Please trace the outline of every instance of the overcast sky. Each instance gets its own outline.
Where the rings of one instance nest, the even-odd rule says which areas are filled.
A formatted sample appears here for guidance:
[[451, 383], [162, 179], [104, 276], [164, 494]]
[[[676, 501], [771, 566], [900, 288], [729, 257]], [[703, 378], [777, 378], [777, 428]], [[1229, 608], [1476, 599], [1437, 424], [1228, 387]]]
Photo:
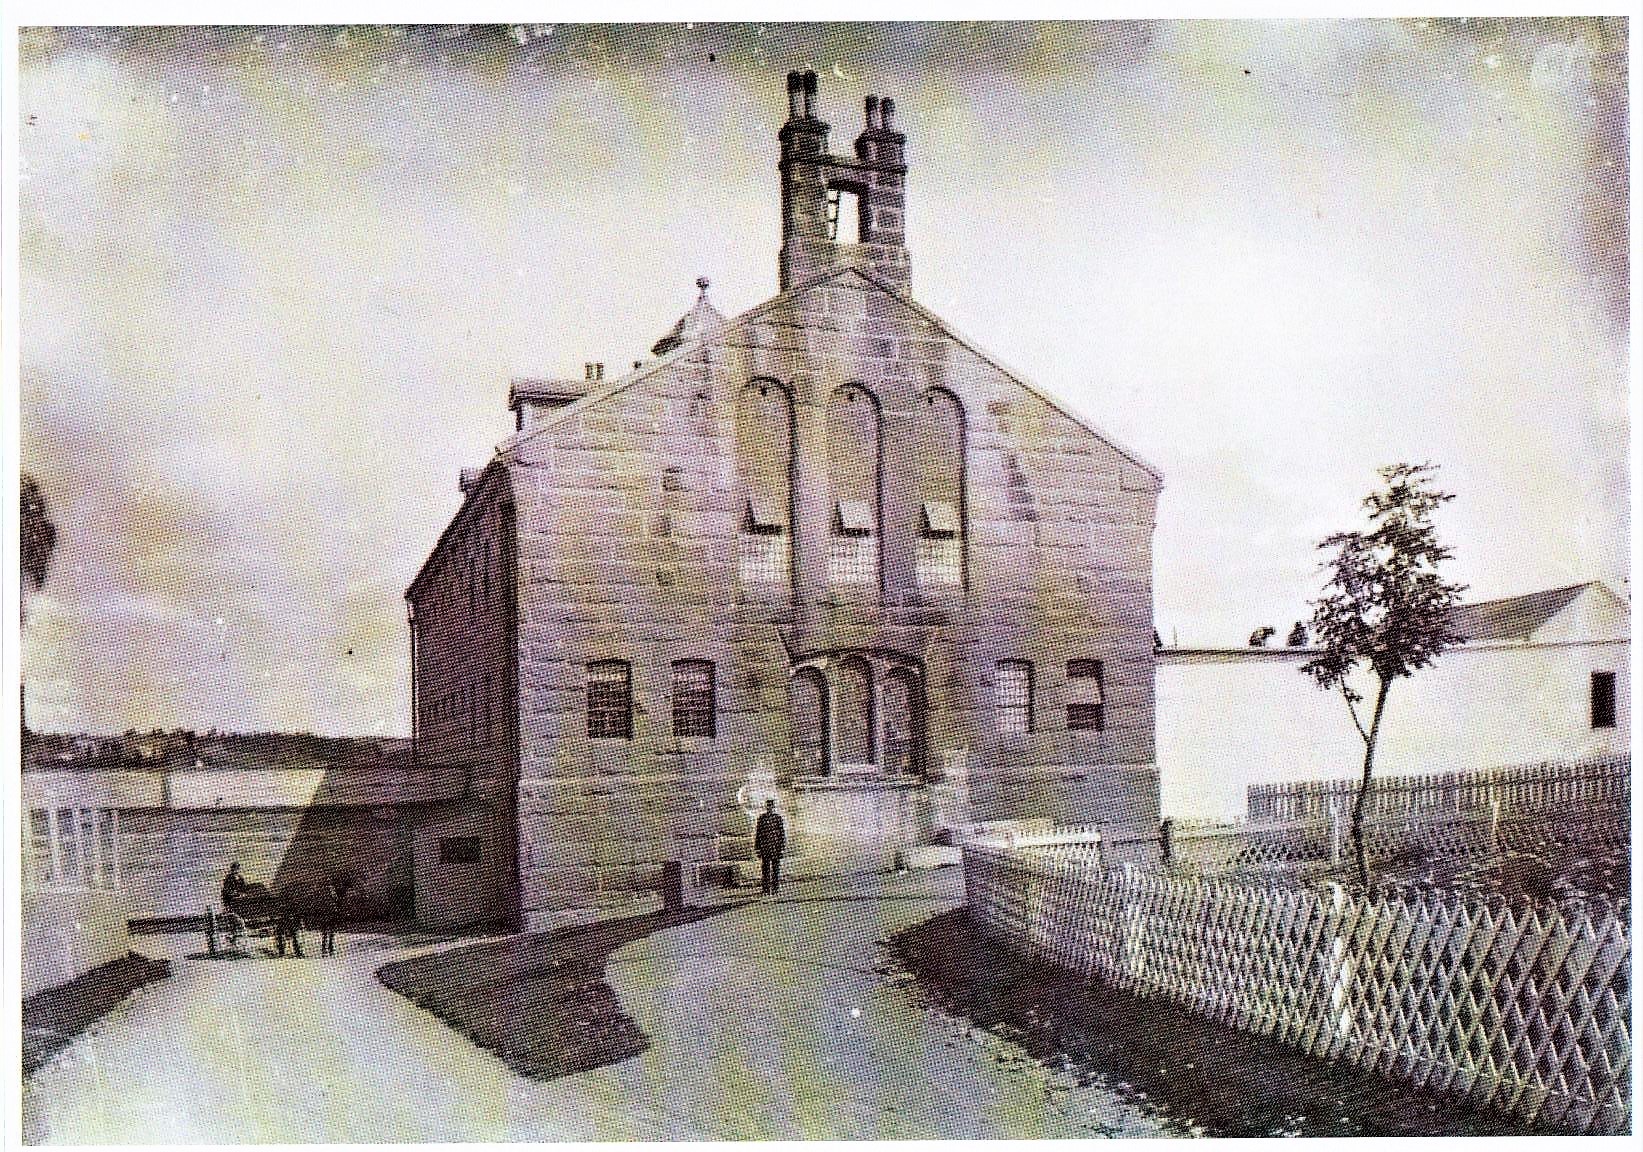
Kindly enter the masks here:
[[1624, 29], [1615, 22], [807, 26], [24, 32], [21, 78], [21, 463], [37, 475], [60, 530], [59, 554], [23, 637], [31, 723], [44, 729], [114, 731], [137, 725], [403, 734], [410, 728], [403, 590], [458, 504], [457, 469], [483, 463], [511, 425], [504, 401], [510, 374], [579, 375], [584, 361], [630, 364], [690, 306], [700, 274], [727, 315], [775, 293], [780, 204], [775, 165], [788, 69], [815, 67], [836, 152], [850, 149], [866, 92], [894, 96], [909, 141], [908, 234], [918, 299], [1166, 473], [1155, 540], [1156, 616], [1166, 640], [1238, 644], [1260, 623], [1286, 630], [1318, 588], [1316, 539], [1354, 522], [1377, 465], [1432, 459], [1456, 497], [1441, 523], [1475, 599], [1601, 578], [1628, 596], [1626, 122]]

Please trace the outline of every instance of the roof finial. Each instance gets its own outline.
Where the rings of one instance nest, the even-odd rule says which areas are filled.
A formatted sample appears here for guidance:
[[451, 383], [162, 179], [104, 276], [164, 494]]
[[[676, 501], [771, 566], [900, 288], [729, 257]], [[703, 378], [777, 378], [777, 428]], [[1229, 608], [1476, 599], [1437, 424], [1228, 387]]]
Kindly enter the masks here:
[[700, 291], [701, 296], [705, 298], [711, 281], [705, 276], [699, 276], [696, 280], [696, 285]]

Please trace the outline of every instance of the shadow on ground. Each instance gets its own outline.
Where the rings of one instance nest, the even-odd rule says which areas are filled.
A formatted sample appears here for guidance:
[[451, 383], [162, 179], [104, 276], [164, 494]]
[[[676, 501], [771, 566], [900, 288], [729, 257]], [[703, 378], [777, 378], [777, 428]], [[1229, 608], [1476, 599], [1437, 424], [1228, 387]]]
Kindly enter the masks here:
[[1523, 1128], [1442, 1097], [1388, 1081], [1343, 1064], [1312, 1059], [1274, 1041], [1218, 1025], [1161, 999], [1143, 1000], [1015, 954], [980, 937], [960, 907], [914, 926], [890, 939], [890, 953], [938, 1008], [1017, 1044], [1041, 1062], [1079, 1077], [1083, 1083], [1100, 1082], [1188, 1127], [1196, 1135], [1223, 1137], [1312, 1136], [1487, 1136], [1525, 1133]]
[[85, 1029], [106, 1014], [135, 989], [170, 975], [170, 963], [164, 959], [154, 960], [131, 952], [125, 957], [95, 969], [66, 984], [40, 992], [24, 1000], [22, 1006], [22, 1072], [25, 1077], [41, 1067]]
[[744, 905], [745, 901], [710, 907], [657, 912], [581, 925], [459, 948], [388, 964], [376, 973], [381, 982], [503, 1060], [515, 1073], [547, 1081], [625, 1060], [645, 1052], [650, 1040], [626, 1013], [604, 977], [607, 958], [621, 947], [667, 928], [693, 923]]

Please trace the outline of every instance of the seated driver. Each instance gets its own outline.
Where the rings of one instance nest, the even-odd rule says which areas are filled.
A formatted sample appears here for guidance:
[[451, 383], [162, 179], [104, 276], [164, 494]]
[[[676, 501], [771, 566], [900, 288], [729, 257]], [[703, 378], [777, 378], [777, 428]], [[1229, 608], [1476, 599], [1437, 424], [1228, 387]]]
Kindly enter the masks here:
[[223, 881], [221, 893], [223, 906], [227, 908], [244, 893], [248, 885], [241, 872], [241, 864], [235, 860], [231, 865]]

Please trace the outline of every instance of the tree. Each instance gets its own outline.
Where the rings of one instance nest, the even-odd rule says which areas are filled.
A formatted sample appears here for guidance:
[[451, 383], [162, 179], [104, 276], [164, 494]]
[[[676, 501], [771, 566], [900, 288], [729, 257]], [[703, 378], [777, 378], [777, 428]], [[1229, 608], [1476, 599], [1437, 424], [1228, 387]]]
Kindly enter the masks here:
[[1248, 647], [1265, 647], [1277, 630], [1271, 626], [1260, 626], [1249, 636]]
[[1291, 647], [1306, 647], [1308, 640], [1308, 636], [1305, 622], [1297, 620], [1293, 625], [1286, 639], [1286, 646]]
[[20, 563], [22, 576], [36, 592], [43, 586], [57, 542], [57, 531], [49, 516], [43, 496], [36, 481], [31, 475], [24, 473], [21, 477], [20, 536]]
[[[1453, 554], [1438, 538], [1431, 516], [1453, 497], [1433, 485], [1434, 464], [1397, 464], [1378, 470], [1384, 485], [1363, 500], [1369, 523], [1367, 530], [1336, 533], [1317, 546], [1334, 554], [1322, 565], [1329, 574], [1323, 597], [1311, 603], [1313, 640], [1322, 653], [1300, 667], [1324, 690], [1340, 690], [1364, 747], [1361, 782], [1352, 814], [1352, 836], [1360, 881], [1367, 887], [1370, 880], [1362, 826], [1372, 788], [1375, 753], [1391, 684], [1431, 664], [1446, 648], [1461, 638], [1450, 631], [1451, 614], [1464, 587], [1445, 580], [1438, 568]], [[1365, 698], [1350, 681], [1361, 670], [1371, 677], [1373, 706], [1366, 726], [1358, 708]]]
[[[57, 531], [49, 516], [43, 496], [35, 479], [30, 474], [22, 473], [20, 484], [20, 519], [19, 523], [20, 565], [23, 586], [20, 590], [20, 620], [26, 620], [26, 608], [30, 591], [38, 592], [45, 582], [57, 541]], [[20, 681], [20, 740], [26, 753], [29, 735], [26, 723], [26, 686]]]

